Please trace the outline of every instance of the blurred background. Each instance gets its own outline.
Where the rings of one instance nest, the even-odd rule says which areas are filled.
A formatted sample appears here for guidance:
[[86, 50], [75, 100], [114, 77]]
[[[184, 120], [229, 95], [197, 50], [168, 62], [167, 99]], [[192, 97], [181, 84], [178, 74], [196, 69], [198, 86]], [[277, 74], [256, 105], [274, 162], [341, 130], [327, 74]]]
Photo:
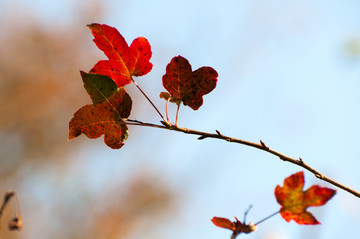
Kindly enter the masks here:
[[[158, 96], [163, 89], [161, 79], [167, 65], [173, 56], [182, 55], [189, 60], [194, 70], [202, 66], [211, 66], [219, 72], [217, 88], [204, 98], [204, 104], [197, 112], [182, 106], [180, 114], [180, 126], [210, 132], [217, 130], [226, 135], [257, 142], [261, 139], [270, 147], [295, 158], [299, 157], [324, 174], [356, 190], [360, 191], [360, 106], [360, 2], [355, 0], [335, 1], [246, 0], [178, 1], [52, 0], [0, 0], [0, 195], [11, 189], [17, 192], [24, 221], [24, 229], [19, 232], [8, 232], [7, 222], [14, 214], [12, 203], [2, 217], [0, 239], [97, 238], [131, 239], [140, 238], [230, 238], [230, 231], [215, 227], [210, 220], [213, 216], [242, 218], [249, 205], [254, 205], [248, 215], [248, 221], [256, 222], [280, 209], [274, 197], [274, 188], [288, 176], [302, 169], [255, 149], [211, 139], [199, 141], [195, 137], [174, 132], [142, 127], [130, 127], [129, 138], [121, 150], [108, 149], [101, 139], [91, 140], [83, 136], [67, 142], [68, 123], [76, 109], [91, 102], [83, 87], [79, 70], [89, 71], [96, 62], [105, 57], [92, 41], [92, 37], [86, 25], [95, 22], [104, 23], [116, 27], [129, 43], [138, 36], [145, 36], [152, 45], [154, 68], [149, 74], [136, 80], [164, 113], [166, 103]], [[309, 209], [323, 223], [319, 226], [303, 226], [286, 222], [278, 215], [261, 224], [255, 233], [239, 236], [253, 239], [354, 238], [360, 234], [360, 199], [338, 189], [336, 196], [324, 207]], [[127, 89], [134, 102], [131, 118], [156, 123], [161, 119], [131, 84]], [[333, 187], [305, 172], [306, 188], [313, 184]], [[175, 117], [175, 106], [170, 111], [173, 122]]]

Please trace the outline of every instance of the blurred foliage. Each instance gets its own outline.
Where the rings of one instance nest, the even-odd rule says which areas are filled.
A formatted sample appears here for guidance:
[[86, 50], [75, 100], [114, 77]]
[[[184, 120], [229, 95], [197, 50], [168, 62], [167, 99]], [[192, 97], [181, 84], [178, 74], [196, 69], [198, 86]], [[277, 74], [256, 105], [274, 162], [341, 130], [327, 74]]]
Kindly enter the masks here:
[[95, 64], [99, 57], [97, 51], [88, 50], [92, 46], [90, 33], [85, 25], [92, 22], [99, 21], [106, 12], [106, 2], [93, 0], [85, 2], [79, 1], [68, 1], [69, 11], [77, 12], [77, 16], [58, 23], [51, 22], [51, 27], [39, 16], [31, 15], [32, 9], [22, 9], [20, 1], [6, 2], [0, 10], [0, 25], [4, 30], [0, 38], [0, 115], [0, 194], [3, 195], [9, 188], [17, 191], [24, 220], [24, 230], [20, 232], [9, 232], [6, 225], [14, 210], [10, 205], [3, 214], [0, 239], [28, 238], [127, 238], [142, 227], [151, 236], [152, 226], [158, 224], [157, 219], [170, 211], [174, 197], [168, 185], [162, 184], [150, 169], [145, 172], [135, 171], [123, 182], [114, 182], [102, 185], [100, 192], [78, 183], [67, 170], [72, 167], [80, 171], [83, 165], [71, 165], [80, 160], [74, 159], [82, 141], [67, 143], [68, 123], [73, 113], [80, 106], [90, 102], [82, 84], [79, 69], [88, 70]]
[[77, 82], [79, 75], [77, 67], [87, 63], [90, 65], [94, 58], [90, 53], [82, 50], [83, 46], [81, 39], [86, 39], [83, 32], [78, 32], [70, 26], [65, 28], [42, 29], [40, 24], [31, 18], [28, 24], [13, 27], [1, 41], [0, 64], [0, 99], [3, 103], [0, 109], [0, 156], [2, 164], [6, 161], [8, 165], [1, 166], [1, 173], [14, 169], [25, 160], [41, 159], [51, 154], [61, 152], [66, 146], [68, 118], [74, 106], [83, 102], [87, 94], [80, 94], [82, 85]]
[[346, 44], [346, 47], [345, 45], [347, 55], [352, 58], [358, 58], [360, 55], [360, 39], [358, 38], [352, 38], [354, 39], [350, 39]]

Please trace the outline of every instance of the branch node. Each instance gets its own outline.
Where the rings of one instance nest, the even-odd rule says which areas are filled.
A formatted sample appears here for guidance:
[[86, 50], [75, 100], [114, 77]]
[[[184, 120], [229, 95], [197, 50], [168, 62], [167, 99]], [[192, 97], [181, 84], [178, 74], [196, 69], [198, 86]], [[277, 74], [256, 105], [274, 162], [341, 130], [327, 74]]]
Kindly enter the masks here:
[[261, 140], [260, 139], [260, 143], [263, 148], [267, 150], [269, 150], [269, 147]]
[[219, 132], [221, 131], [215, 130], [218, 135], [221, 136], [223, 135]]
[[171, 129], [171, 125], [172, 126], [169, 122], [165, 121], [160, 121], [161, 123], [162, 124], [166, 127], [170, 129]]
[[304, 164], [304, 162], [302, 158], [300, 157], [299, 156], [299, 160], [301, 164]]
[[323, 175], [319, 173], [315, 173], [315, 175], [317, 178], [322, 180], [323, 179]]

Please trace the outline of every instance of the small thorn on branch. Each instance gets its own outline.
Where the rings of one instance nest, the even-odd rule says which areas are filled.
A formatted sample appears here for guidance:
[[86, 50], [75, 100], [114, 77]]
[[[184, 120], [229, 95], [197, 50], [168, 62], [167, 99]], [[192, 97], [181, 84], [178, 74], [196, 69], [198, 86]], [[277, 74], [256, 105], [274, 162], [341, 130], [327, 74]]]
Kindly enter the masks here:
[[201, 140], [202, 140], [206, 138], [208, 137], [206, 137], [202, 135], [203, 136], [201, 136], [196, 139]]
[[221, 136], [223, 135], [219, 132], [221, 131], [215, 130], [218, 135]]
[[299, 156], [299, 160], [301, 164], [304, 164], [304, 162], [302, 158], [300, 157]]
[[260, 143], [264, 149], [269, 150], [269, 147], [261, 140], [260, 139]]

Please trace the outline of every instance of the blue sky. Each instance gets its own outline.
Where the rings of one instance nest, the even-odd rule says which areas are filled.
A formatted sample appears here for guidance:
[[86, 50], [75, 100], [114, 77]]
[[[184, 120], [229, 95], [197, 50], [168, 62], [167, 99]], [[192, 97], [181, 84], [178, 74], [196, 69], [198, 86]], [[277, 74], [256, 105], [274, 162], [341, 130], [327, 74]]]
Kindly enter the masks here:
[[[145, 36], [152, 45], [154, 67], [151, 73], [137, 80], [162, 111], [165, 107], [164, 102], [157, 95], [162, 91], [161, 78], [171, 58], [180, 54], [188, 59], [195, 70], [203, 65], [215, 67], [219, 74], [217, 88], [210, 94], [204, 97], [204, 105], [197, 111], [181, 107], [180, 126], [210, 132], [219, 130], [226, 135], [257, 142], [261, 139], [270, 147], [295, 158], [302, 157], [307, 163], [330, 177], [360, 191], [359, 157], [360, 153], [360, 100], [360, 56], [349, 51], [349, 43], [360, 45], [360, 1], [297, 1], [283, 0], [203, 1], [147, 1], [133, 0], [129, 1], [108, 1], [104, 23], [116, 27], [128, 42], [139, 36]], [[125, 171], [148, 165], [157, 169], [177, 189], [186, 191], [186, 197], [181, 204], [181, 214], [158, 229], [170, 238], [228, 238], [230, 233], [212, 226], [210, 219], [214, 216], [241, 217], [251, 203], [253, 207], [248, 216], [248, 220], [257, 221], [277, 210], [278, 206], [273, 195], [274, 188], [286, 177], [302, 169], [281, 161], [275, 157], [248, 147], [209, 139], [198, 141], [196, 137], [161, 130], [141, 128], [130, 128], [130, 136], [124, 148], [118, 151], [108, 150], [99, 138], [95, 154], [91, 153], [87, 169], [88, 179], [95, 179], [94, 185], [119, 177], [119, 170]], [[360, 200], [338, 189], [337, 195], [324, 208], [311, 210], [322, 221], [322, 226], [306, 227], [286, 222], [277, 216], [260, 225], [257, 232], [246, 236], [253, 239], [286, 238], [308, 238], [309, 232], [317, 238], [353, 238], [360, 233]], [[70, 1], [19, 1], [21, 8], [37, 12], [44, 18], [47, 26], [51, 26], [51, 21], [64, 22], [76, 16], [66, 8]], [[153, 122], [160, 121], [155, 111], [142, 101], [132, 118]], [[306, 188], [315, 183], [333, 187], [318, 180], [311, 174], [305, 172]], [[90, 39], [86, 44], [94, 48]]]

